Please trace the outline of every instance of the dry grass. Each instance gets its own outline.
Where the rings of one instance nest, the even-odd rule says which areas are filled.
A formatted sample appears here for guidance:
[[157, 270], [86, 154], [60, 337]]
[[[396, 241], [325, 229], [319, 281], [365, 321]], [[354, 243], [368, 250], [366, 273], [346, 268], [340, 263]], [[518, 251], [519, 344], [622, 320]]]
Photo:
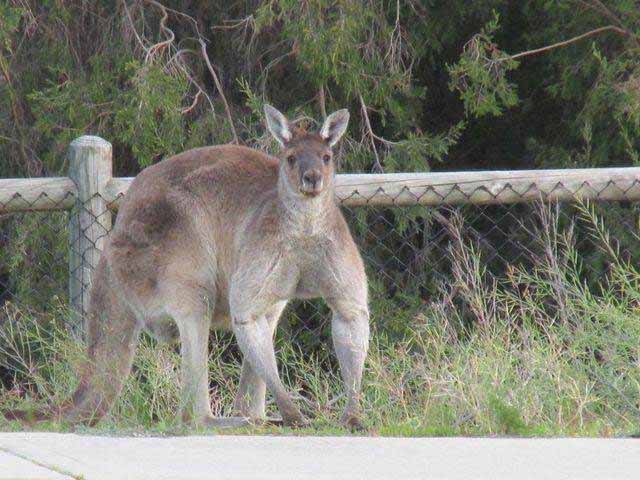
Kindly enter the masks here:
[[[451, 252], [454, 263], [453, 280], [440, 297], [411, 311], [396, 311], [396, 322], [408, 322], [401, 337], [374, 327], [364, 389], [364, 409], [370, 430], [381, 435], [548, 435], [613, 436], [638, 434], [640, 384], [640, 274], [635, 266], [622, 259], [601, 220], [586, 204], [580, 210], [610, 267], [597, 288], [587, 286], [580, 276], [582, 259], [574, 247], [571, 224], [561, 229], [552, 209], [540, 209], [540, 254], [530, 268], [511, 267], [505, 279], [493, 279], [485, 270], [477, 248], [463, 238], [460, 218], [453, 222]], [[16, 370], [17, 387], [0, 395], [0, 408], [44, 402], [59, 403], [74, 389], [76, 367], [83, 361], [81, 345], [58, 326], [67, 313], [61, 305], [45, 322], [15, 310], [7, 314], [23, 316], [1, 332], [0, 361]], [[99, 426], [99, 431], [189, 433], [174, 419], [179, 403], [178, 379], [179, 356], [175, 346], [159, 345], [145, 337], [139, 349], [133, 372], [113, 413]], [[278, 353], [283, 377], [290, 388], [300, 394], [300, 403], [316, 421], [301, 434], [347, 434], [336, 425], [342, 403], [339, 375], [328, 350], [311, 354], [281, 340]], [[214, 412], [229, 413], [240, 367], [230, 336], [215, 334], [212, 340], [211, 373]], [[373, 315], [393, 315], [385, 300], [377, 299], [372, 302]], [[254, 428], [253, 433], [285, 433], [289, 430], [271, 427]], [[454, 307], [449, 300], [453, 290], [465, 307]], [[2, 428], [23, 428], [18, 424], [5, 423]], [[65, 426], [49, 425], [44, 428], [61, 429]]]

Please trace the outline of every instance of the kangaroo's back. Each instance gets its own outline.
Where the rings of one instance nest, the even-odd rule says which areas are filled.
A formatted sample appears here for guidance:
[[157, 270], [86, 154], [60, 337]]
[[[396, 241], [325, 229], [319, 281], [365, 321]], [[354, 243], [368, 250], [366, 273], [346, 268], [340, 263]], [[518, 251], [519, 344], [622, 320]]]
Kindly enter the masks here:
[[254, 149], [239, 146], [225, 145], [192, 149], [171, 157], [145, 169], [135, 178], [122, 202], [114, 230], [115, 234], [126, 234], [131, 226], [140, 223], [147, 226], [147, 230], [130, 232], [135, 235], [155, 232], [156, 228], [168, 229], [172, 227], [173, 215], [182, 212], [191, 217], [192, 212], [187, 210], [193, 206], [213, 211], [216, 217], [246, 212], [253, 204], [260, 203], [266, 194], [275, 193], [278, 173], [278, 160]]

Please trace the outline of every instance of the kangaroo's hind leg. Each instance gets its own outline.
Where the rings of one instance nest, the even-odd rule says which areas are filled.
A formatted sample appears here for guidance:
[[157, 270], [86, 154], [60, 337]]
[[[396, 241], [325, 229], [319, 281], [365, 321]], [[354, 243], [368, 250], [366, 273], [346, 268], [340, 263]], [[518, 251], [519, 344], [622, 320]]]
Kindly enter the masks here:
[[281, 256], [274, 246], [272, 252], [268, 246], [261, 245], [261, 256], [256, 256], [254, 248], [248, 248], [247, 253], [239, 261], [238, 267], [232, 278], [229, 291], [229, 300], [232, 328], [244, 359], [248, 362], [252, 370], [265, 384], [274, 397], [284, 423], [294, 427], [308, 423], [284, 386], [279, 376], [273, 342], [273, 330], [266, 316], [275, 305], [290, 297], [297, 281], [297, 272], [291, 264], [281, 261]]
[[258, 376], [263, 380], [274, 397], [285, 424], [291, 426], [302, 426], [308, 422], [303, 416], [284, 386], [279, 376], [277, 366], [271, 329], [264, 315], [237, 314], [233, 318], [233, 329], [239, 346], [244, 356]]
[[250, 421], [246, 418], [238, 417], [223, 418], [214, 416], [211, 409], [209, 394], [208, 344], [212, 306], [198, 290], [176, 289], [176, 293], [170, 301], [166, 312], [173, 317], [176, 322], [180, 334], [182, 365], [182, 396], [181, 403], [182, 419], [198, 426], [213, 427], [238, 427], [248, 425]]
[[333, 313], [331, 325], [334, 348], [338, 359], [347, 398], [347, 403], [342, 418], [342, 423], [353, 429], [363, 429], [360, 417], [360, 393], [365, 360], [367, 355], [370, 331], [369, 324], [367, 281], [363, 263], [353, 241], [348, 241], [342, 250], [336, 252], [324, 273], [323, 284], [324, 296]]
[[[239, 386], [234, 403], [234, 410], [242, 416], [257, 420], [263, 420], [266, 416], [265, 411], [266, 389], [266, 385], [264, 381], [256, 372], [248, 361], [244, 359], [242, 365], [242, 372]], [[268, 324], [271, 329], [272, 337], [274, 334], [281, 314], [287, 302], [283, 301], [275, 304], [265, 315]]]
[[363, 428], [360, 418], [360, 394], [364, 365], [368, 350], [369, 334], [369, 315], [366, 303], [356, 301], [346, 298], [328, 300], [333, 311], [332, 323], [332, 336], [334, 346], [339, 363], [347, 397], [347, 404], [342, 417], [342, 423], [351, 428], [359, 429]]

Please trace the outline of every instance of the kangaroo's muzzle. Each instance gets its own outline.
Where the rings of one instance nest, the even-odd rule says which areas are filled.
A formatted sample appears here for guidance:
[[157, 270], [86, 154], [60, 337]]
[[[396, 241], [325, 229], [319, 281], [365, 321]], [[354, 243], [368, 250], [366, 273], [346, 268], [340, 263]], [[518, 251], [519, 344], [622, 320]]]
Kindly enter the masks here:
[[305, 172], [302, 176], [301, 183], [300, 192], [307, 196], [315, 196], [319, 195], [322, 191], [323, 187], [323, 178], [321, 172], [315, 170], [311, 170]]

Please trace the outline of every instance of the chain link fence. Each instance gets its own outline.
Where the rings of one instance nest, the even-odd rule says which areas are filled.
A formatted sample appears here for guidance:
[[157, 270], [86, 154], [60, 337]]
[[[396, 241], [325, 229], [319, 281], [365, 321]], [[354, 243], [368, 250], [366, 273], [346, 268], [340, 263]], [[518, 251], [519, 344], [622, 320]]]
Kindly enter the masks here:
[[[464, 299], [457, 295], [456, 251], [463, 242], [479, 260], [484, 280], [491, 282], [506, 282], [510, 268], [532, 268], [549, 247], [544, 237], [556, 232], [551, 241], [559, 248], [560, 234], [569, 237], [580, 257], [580, 274], [585, 286], [596, 292], [606, 280], [610, 266], [595, 237], [593, 222], [585, 216], [585, 203], [570, 201], [548, 201], [555, 192], [547, 191], [538, 201], [518, 203], [514, 196], [525, 195], [508, 185], [492, 193], [483, 186], [470, 191], [455, 183], [445, 190], [428, 187], [395, 189], [392, 194], [381, 188], [365, 196], [356, 189], [339, 200], [366, 264], [370, 286], [373, 325], [379, 329], [395, 329], [396, 311], [415, 312], [434, 304], [466, 310]], [[87, 305], [81, 296], [88, 295], [91, 274], [111, 224], [110, 216], [121, 196], [109, 199], [96, 193], [81, 203], [71, 194], [48, 199], [44, 190], [29, 200], [17, 193], [0, 207], [0, 254], [0, 323], [19, 320], [22, 315], [47, 316], [73, 305]], [[579, 189], [588, 189], [592, 198], [604, 197], [610, 199], [591, 202], [593, 213], [602, 218], [623, 260], [637, 263], [640, 253], [640, 240], [637, 235], [640, 218], [640, 206], [629, 193], [639, 187], [634, 179], [619, 187], [614, 181], [598, 186], [597, 192], [587, 181]], [[329, 311], [322, 301], [291, 302], [284, 315], [279, 335], [298, 343], [306, 349], [325, 348], [329, 342], [328, 329]], [[493, 197], [492, 204], [472, 204], [475, 195], [488, 193]], [[427, 194], [439, 196], [436, 205], [420, 205], [421, 198]], [[508, 190], [510, 204], [500, 204], [501, 195]], [[73, 315], [57, 317], [76, 325]], [[24, 211], [42, 207], [44, 201], [48, 211]], [[474, 312], [468, 311], [469, 321], [474, 321]], [[564, 190], [563, 182], [558, 182], [555, 188]], [[78, 242], [87, 235], [91, 242]], [[616, 200], [610, 200], [614, 188]]]
[[[560, 234], [573, 244], [580, 259], [579, 274], [585, 285], [594, 292], [599, 292], [605, 285], [611, 265], [594, 233], [593, 217], [585, 214], [585, 209], [604, 221], [622, 260], [636, 264], [640, 258], [640, 204], [626, 200], [583, 203], [542, 201], [501, 205], [447, 205], [445, 196], [441, 206], [371, 206], [343, 207], [344, 212], [366, 265], [369, 279], [374, 325], [380, 329], [394, 330], [400, 326], [394, 324], [397, 310], [416, 315], [435, 306], [447, 309], [456, 309], [470, 322], [477, 321], [476, 315], [458, 292], [459, 274], [455, 269], [467, 266], [459, 259], [461, 244], [477, 257], [485, 281], [507, 285], [509, 271], [534, 268], [547, 253], [550, 242], [560, 249]], [[283, 328], [293, 338], [303, 338], [303, 344], [330, 342], [328, 324], [330, 313], [320, 300], [293, 304]], [[544, 238], [551, 234], [557, 238]]]
[[[35, 204], [48, 200], [48, 194], [42, 191], [37, 201], [24, 199], [20, 194], [14, 194], [9, 201], [0, 203], [0, 325], [10, 319], [19, 319], [20, 315], [27, 314], [36, 315], [49, 313], [55, 304], [68, 304], [69, 213], [66, 209], [68, 202], [51, 201], [51, 210], [43, 211], [32, 211]], [[73, 202], [73, 195], [69, 194], [68, 198]]]

